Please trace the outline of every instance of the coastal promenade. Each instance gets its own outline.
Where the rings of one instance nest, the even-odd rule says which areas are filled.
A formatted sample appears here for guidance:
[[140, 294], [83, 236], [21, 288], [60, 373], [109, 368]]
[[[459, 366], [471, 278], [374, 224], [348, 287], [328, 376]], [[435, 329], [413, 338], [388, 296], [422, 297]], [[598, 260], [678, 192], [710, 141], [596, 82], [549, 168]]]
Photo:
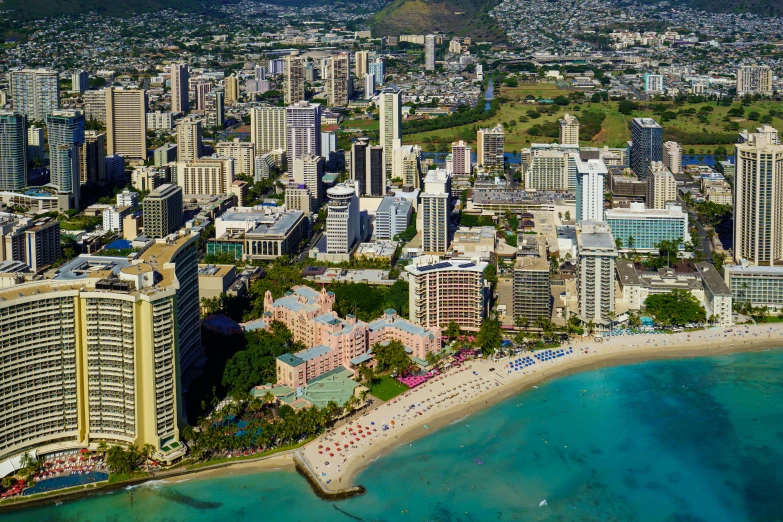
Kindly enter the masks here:
[[[547, 379], [603, 366], [625, 364], [648, 360], [715, 355], [783, 346], [783, 325], [755, 325], [658, 335], [624, 335], [599, 342], [588, 340], [565, 343], [563, 356], [540, 360], [529, 353], [498, 360], [475, 360], [438, 377], [386, 403], [345, 425], [332, 429], [299, 450], [311, 471], [309, 475], [319, 481], [321, 490], [338, 492], [354, 486], [357, 474], [377, 458], [436, 429]], [[510, 362], [528, 357], [536, 363], [526, 366]]]

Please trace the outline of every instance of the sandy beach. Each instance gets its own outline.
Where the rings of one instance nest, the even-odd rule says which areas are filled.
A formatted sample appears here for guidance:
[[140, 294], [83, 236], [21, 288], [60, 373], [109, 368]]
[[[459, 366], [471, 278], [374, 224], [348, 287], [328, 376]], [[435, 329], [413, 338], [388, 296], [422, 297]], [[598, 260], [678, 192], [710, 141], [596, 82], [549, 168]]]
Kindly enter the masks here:
[[[353, 485], [357, 474], [374, 460], [398, 446], [423, 436], [449, 423], [502, 400], [511, 395], [550, 378], [610, 365], [617, 365], [671, 357], [686, 357], [716, 355], [783, 346], [783, 329], [778, 325], [744, 326], [665, 335], [622, 335], [599, 343], [593, 340], [575, 341], [563, 345], [567, 355], [543, 361], [530, 357], [536, 363], [513, 371], [508, 367], [509, 359], [468, 361], [460, 368], [454, 369], [372, 410], [350, 423], [339, 425], [298, 451], [326, 489], [336, 491]], [[521, 354], [510, 359], [515, 360], [526, 356]]]

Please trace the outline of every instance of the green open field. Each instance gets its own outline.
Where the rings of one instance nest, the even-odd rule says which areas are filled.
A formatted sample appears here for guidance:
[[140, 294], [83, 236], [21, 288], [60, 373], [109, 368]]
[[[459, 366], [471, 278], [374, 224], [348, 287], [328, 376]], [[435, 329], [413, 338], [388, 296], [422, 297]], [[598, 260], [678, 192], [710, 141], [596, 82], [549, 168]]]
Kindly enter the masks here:
[[389, 376], [382, 376], [377, 383], [370, 386], [370, 394], [382, 401], [387, 401], [395, 397], [408, 390], [408, 386], [403, 384]]
[[[521, 84], [512, 88], [504, 86], [496, 91], [496, 96], [508, 99], [495, 116], [474, 124], [413, 134], [405, 134], [404, 143], [418, 143], [427, 151], [449, 151], [451, 142], [461, 139], [475, 144], [477, 128], [506, 123], [506, 152], [516, 152], [532, 143], [543, 143], [557, 141], [552, 137], [531, 135], [528, 131], [534, 126], [540, 127], [543, 122], [555, 123], [567, 112], [579, 117], [580, 111], [602, 111], [606, 116], [598, 133], [588, 137], [583, 130], [580, 140], [584, 145], [622, 147], [630, 138], [630, 123], [633, 117], [651, 117], [663, 125], [665, 139], [674, 139], [682, 144], [686, 154], [691, 148], [696, 153], [710, 153], [720, 144], [730, 150], [737, 130], [745, 128], [751, 129], [761, 125], [760, 121], [747, 119], [754, 112], [763, 117], [773, 111], [783, 111], [783, 106], [773, 101], [760, 101], [744, 107], [744, 117], [728, 116], [729, 109], [740, 107], [739, 102], [730, 107], [717, 106], [715, 102], [692, 104], [687, 103], [677, 106], [669, 102], [666, 109], [676, 114], [677, 118], [662, 122], [660, 114], [654, 114], [652, 107], [659, 102], [637, 102], [639, 109], [626, 116], [618, 111], [618, 102], [593, 103], [584, 101], [564, 107], [554, 106], [552, 114], [541, 113], [537, 118], [528, 118], [528, 112], [542, 110], [546, 107], [524, 102], [526, 96], [544, 97], [552, 99], [558, 96], [567, 96], [574, 91], [559, 88], [555, 83]], [[783, 130], [783, 119], [774, 113], [770, 125]], [[707, 104], [713, 111], [699, 118], [699, 110]], [[691, 115], [679, 113], [692, 108], [695, 114]], [[588, 100], [592, 93], [585, 93]], [[521, 122], [520, 117], [529, 119]]]

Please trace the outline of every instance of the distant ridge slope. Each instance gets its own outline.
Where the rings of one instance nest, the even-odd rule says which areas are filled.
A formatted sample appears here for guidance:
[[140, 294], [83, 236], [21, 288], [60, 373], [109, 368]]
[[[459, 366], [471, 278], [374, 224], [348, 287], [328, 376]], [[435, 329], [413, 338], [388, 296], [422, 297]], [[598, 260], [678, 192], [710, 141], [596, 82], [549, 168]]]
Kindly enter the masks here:
[[78, 14], [90, 11], [109, 16], [126, 17], [141, 13], [152, 12], [168, 9], [174, 9], [187, 12], [202, 12], [212, 10], [222, 5], [235, 3], [239, 0], [125, 0], [121, 1], [101, 0], [6, 0], [3, 5], [3, 9], [15, 9], [18, 18], [24, 18], [28, 19], [71, 14]]
[[[747, 13], [751, 13], [763, 16], [776, 17], [783, 16], [783, 0], [673, 0], [668, 2], [669, 6], [687, 7], [708, 12], [727, 13], [734, 13], [738, 14]], [[660, 0], [643, 0], [643, 2], [652, 5], [660, 3]], [[626, 2], [620, 2], [621, 5]]]
[[500, 0], [394, 0], [372, 17], [369, 21], [374, 37], [397, 36], [404, 34], [425, 34], [439, 32], [461, 36], [468, 36], [478, 41], [498, 41], [503, 39], [502, 31], [488, 13]]

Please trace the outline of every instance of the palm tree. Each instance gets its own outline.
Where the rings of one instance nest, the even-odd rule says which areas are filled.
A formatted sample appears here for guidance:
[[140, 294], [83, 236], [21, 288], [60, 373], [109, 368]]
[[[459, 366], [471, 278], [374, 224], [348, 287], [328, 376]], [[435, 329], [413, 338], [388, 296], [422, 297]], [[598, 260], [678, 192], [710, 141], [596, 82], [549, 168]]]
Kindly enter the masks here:
[[351, 395], [346, 401], [343, 407], [345, 413], [349, 413], [352, 411], [357, 399], [354, 395]]
[[369, 392], [369, 390], [365, 389], [359, 392], [359, 399], [362, 403], [365, 410], [368, 405], [368, 401], [367, 399]]
[[155, 447], [151, 444], [147, 443], [145, 444], [144, 444], [141, 450], [141, 454], [145, 459], [146, 460], [150, 460], [150, 459], [155, 452]]
[[610, 311], [607, 313], [607, 317], [610, 321], [610, 325], [609, 336], [611, 339], [611, 335], [613, 327], [614, 320], [616, 319], [616, 314], [614, 311]]
[[592, 319], [587, 322], [586, 327], [589, 335], [593, 335], [592, 334], [595, 328], [595, 325]]
[[105, 456], [105, 455], [108, 450], [108, 446], [107, 441], [103, 440], [98, 443], [97, 447], [97, 451]]

